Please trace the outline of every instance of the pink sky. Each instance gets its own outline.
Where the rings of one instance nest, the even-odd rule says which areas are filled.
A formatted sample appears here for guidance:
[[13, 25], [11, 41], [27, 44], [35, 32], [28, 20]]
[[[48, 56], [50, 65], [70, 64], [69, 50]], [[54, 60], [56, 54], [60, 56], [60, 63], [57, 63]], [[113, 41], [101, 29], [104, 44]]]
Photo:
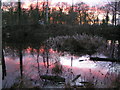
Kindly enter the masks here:
[[[87, 4], [92, 5], [90, 6], [94, 5], [98, 5], [103, 4], [109, 1], [112, 1], [110, 0], [73, 0], [74, 4], [78, 2], [82, 2], [81, 1], [86, 3]], [[53, 3], [62, 2], [66, 2], [70, 4], [72, 4], [72, 0], [47, 0], [50, 1]], [[17, 0], [2, 0], [2, 2], [15, 2], [19, 0]], [[36, 2], [37, 0], [22, 0], [20, 1], [25, 2]], [[42, 1], [48, 1], [46, 0], [38, 0], [40, 3]]]

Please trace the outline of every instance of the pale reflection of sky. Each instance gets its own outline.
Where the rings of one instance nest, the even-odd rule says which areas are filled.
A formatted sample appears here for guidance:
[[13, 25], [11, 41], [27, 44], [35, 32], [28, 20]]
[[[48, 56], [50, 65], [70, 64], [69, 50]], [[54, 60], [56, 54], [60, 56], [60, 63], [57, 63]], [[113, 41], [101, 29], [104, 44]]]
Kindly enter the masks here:
[[[109, 68], [112, 69], [112, 73], [116, 74], [116, 71], [115, 73], [111, 66], [109, 67], [110, 63], [112, 66], [111, 62], [96, 62], [90, 61], [88, 56], [87, 55], [85, 56], [80, 57], [76, 56], [72, 56], [73, 58], [72, 68], [71, 65], [71, 55], [60, 56], [56, 53], [51, 53], [50, 56], [51, 57], [51, 58], [49, 58], [50, 62], [49, 73], [51, 73], [51, 69], [53, 68], [53, 64], [57, 58], [57, 60], [59, 60], [63, 67], [63, 72], [65, 73], [61, 74], [66, 77], [66, 74], [68, 79], [71, 74], [71, 69], [72, 71], [74, 76], [79, 75], [80, 73], [81, 77], [82, 78], [83, 78], [82, 76], [86, 76], [86, 78], [91, 79], [93, 76], [101, 82], [102, 81], [103, 83], [105, 78], [106, 78], [108, 72], [109, 75]], [[5, 79], [4, 81], [3, 79], [3, 85], [7, 82], [8, 87], [9, 87], [15, 82], [17, 77], [20, 75], [19, 70], [20, 68], [19, 63], [19, 59], [18, 57], [14, 57], [6, 56], [5, 59], [6, 63], [7, 75]], [[38, 78], [38, 73], [37, 68], [38, 66], [36, 58], [36, 54], [31, 55], [31, 54], [26, 52], [25, 57], [24, 55], [23, 60], [24, 76], [28, 77], [26, 78], [31, 78], [35, 80]], [[41, 75], [44, 75], [46, 72], [46, 68], [44, 67], [43, 58], [40, 54], [39, 61]], [[115, 64], [115, 68], [116, 67], [120, 65]], [[107, 77], [112, 77], [112, 75], [111, 75]], [[52, 57], [51, 56], [55, 56], [53, 57]], [[107, 80], [106, 82], [108, 82]], [[103, 88], [103, 85], [102, 86]]]
[[[81, 57], [77, 59], [74, 59], [72, 67], [73, 65], [73, 67], [84, 68], [95, 68], [96, 64], [93, 62], [92, 61], [88, 61], [89, 58], [85, 57]], [[63, 57], [60, 57], [62, 65], [66, 65], [71, 66], [71, 59], [66, 57], [67, 58]], [[80, 60], [88, 60], [86, 61], [78, 61]]]

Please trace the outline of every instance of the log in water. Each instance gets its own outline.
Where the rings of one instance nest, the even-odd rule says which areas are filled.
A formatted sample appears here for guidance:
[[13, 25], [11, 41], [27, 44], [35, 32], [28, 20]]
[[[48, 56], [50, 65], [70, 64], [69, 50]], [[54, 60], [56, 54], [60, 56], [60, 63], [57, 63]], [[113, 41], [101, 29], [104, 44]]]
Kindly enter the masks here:
[[116, 62], [120, 62], [120, 60], [112, 58], [104, 58], [94, 57], [90, 57], [90, 60], [97, 61], [103, 61]]

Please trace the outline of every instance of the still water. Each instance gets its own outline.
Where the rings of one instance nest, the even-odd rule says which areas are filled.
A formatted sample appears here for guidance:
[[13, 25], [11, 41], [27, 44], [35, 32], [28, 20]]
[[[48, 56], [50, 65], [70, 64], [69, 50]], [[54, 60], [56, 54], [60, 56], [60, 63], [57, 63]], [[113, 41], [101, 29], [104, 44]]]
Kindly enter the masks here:
[[[80, 81], [81, 82], [90, 82], [94, 84], [96, 88], [97, 87], [102, 88], [107, 87], [111, 87], [112, 84], [115, 80], [117, 76], [118, 78], [120, 71], [120, 64], [118, 63], [95, 61], [97, 62], [93, 61], [90, 60], [88, 55], [80, 57], [78, 56], [71, 56], [70, 54], [65, 54], [64, 56], [58, 53], [51, 50], [50, 54], [49, 55], [49, 64], [50, 64], [48, 72], [49, 75], [52, 75], [51, 70], [54, 67], [54, 63], [57, 61], [59, 61], [61, 64], [63, 68], [63, 73], [60, 75], [66, 79], [66, 83], [69, 82], [71, 82], [77, 75], [81, 75], [80, 76], [74, 83], [71, 83], [71, 85], [75, 84], [77, 85], [81, 85]], [[24, 77], [28, 80], [32, 80], [32, 85], [35, 86], [39, 86], [42, 84], [42, 80], [40, 83], [39, 74], [38, 76], [37, 61], [37, 57], [36, 53], [31, 54], [27, 49], [24, 53], [23, 60], [23, 69]], [[6, 55], [5, 58], [6, 65], [7, 75], [3, 81], [3, 88], [8, 88], [12, 86], [16, 81], [17, 83], [20, 77], [19, 61], [19, 57], [17, 56], [10, 55]], [[45, 66], [43, 62], [43, 58], [41, 54], [40, 53], [39, 60], [40, 70], [40, 74], [42, 75], [46, 74], [46, 72], [47, 68]], [[106, 57], [102, 55], [101, 55], [100, 57]], [[48, 86], [50, 87], [49, 84]], [[71, 58], [72, 57], [72, 60]], [[53, 86], [54, 88], [54, 85]]]

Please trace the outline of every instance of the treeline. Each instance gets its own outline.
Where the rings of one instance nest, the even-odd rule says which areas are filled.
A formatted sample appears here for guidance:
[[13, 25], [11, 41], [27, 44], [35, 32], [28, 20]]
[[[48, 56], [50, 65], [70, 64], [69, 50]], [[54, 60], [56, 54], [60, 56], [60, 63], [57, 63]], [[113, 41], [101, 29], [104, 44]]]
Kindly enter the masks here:
[[[117, 25], [117, 19], [116, 15], [120, 13], [119, 6], [120, 6], [119, 4], [120, 2], [115, 3], [111, 3], [104, 6], [103, 7], [92, 7], [94, 10], [93, 9], [92, 11], [90, 6], [82, 2], [78, 3], [77, 3], [73, 6], [67, 6], [65, 7], [70, 7], [65, 11], [64, 12], [65, 8], [61, 6], [57, 6], [59, 9], [47, 7], [45, 2], [39, 4], [38, 2], [36, 5], [36, 6], [31, 4], [29, 8], [29, 9], [22, 8], [23, 3], [19, 2], [17, 3], [13, 3], [13, 2], [11, 3], [3, 3], [2, 10], [4, 11], [2, 12], [3, 18], [3, 26], [8, 26], [17, 25], [19, 22], [19, 18], [20, 20], [22, 25], [39, 24], [44, 24], [48, 23], [53, 24], [62, 24], [77, 25], [90, 24], [88, 25], [95, 24], [99, 25], [102, 24], [109, 24], [110, 22], [114, 25]], [[103, 13], [104, 15], [103, 19], [101, 21], [99, 15], [101, 14], [99, 13]], [[112, 22], [110, 19], [109, 15], [112, 15]], [[98, 9], [97, 13], [95, 13], [95, 9], [96, 8]], [[39, 6], [43, 5], [42, 6], [42, 7]]]
[[[119, 31], [120, 26], [109, 26], [109, 27], [106, 25], [78, 25], [80, 26], [76, 25], [72, 26], [68, 25], [55, 24], [41, 25], [36, 24], [32, 25], [21, 25], [21, 28], [19, 25], [9, 26], [4, 27], [3, 30], [2, 34], [3, 36], [3, 47], [7, 46], [11, 46], [16, 48], [17, 47], [18, 49], [19, 45], [21, 48], [28, 48], [26, 47], [30, 46], [34, 48], [41, 48], [39, 47], [45, 45], [45, 43], [44, 42], [50, 38], [54, 38], [58, 36], [66, 36], [81, 35], [85, 35], [83, 34], [89, 35], [94, 37], [95, 36], [101, 37], [106, 39], [107, 40], [112, 40], [112, 43], [115, 43], [117, 39], [119, 43], [120, 41], [120, 29]], [[120, 43], [119, 46], [120, 48]], [[120, 51], [119, 49], [118, 51]]]
[[[119, 40], [120, 36], [119, 37], [120, 33], [120, 29], [119, 31], [120, 26], [112, 26], [112, 25], [108, 27], [107, 25], [78, 25], [80, 26], [76, 25], [72, 26], [68, 25], [55, 24], [43, 25], [39, 25], [36, 24], [32, 25], [23, 25], [22, 24], [21, 29], [19, 25], [9, 26], [3, 27], [3, 40], [7, 41], [6, 37], [13, 38], [23, 34], [29, 38], [25, 40], [29, 40], [30, 37], [31, 39], [35, 37], [37, 38], [35, 39], [39, 39], [42, 36], [44, 39], [45, 41], [46, 38], [59, 36], [73, 35], [78, 34], [84, 34], [82, 33], [86, 34], [91, 35], [95, 36], [94, 35], [98, 36], [103, 37], [109, 40]], [[20, 37], [23, 38], [23, 36]], [[12, 42], [9, 40], [8, 40], [8, 41]]]

